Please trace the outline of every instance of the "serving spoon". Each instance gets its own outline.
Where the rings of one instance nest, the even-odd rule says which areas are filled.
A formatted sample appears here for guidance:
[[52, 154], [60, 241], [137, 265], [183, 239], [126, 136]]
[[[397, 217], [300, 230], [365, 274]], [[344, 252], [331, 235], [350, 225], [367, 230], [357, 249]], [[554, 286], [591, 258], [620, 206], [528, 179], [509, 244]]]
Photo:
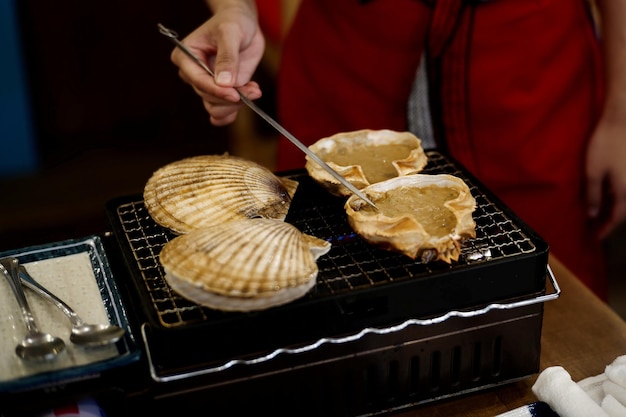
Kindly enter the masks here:
[[125, 334], [125, 330], [119, 327], [109, 323], [105, 324], [91, 324], [85, 323], [81, 317], [66, 303], [34, 279], [28, 272], [24, 265], [19, 265], [19, 277], [24, 285], [36, 293], [43, 298], [51, 302], [67, 316], [72, 325], [70, 340], [73, 344], [89, 347], [94, 347], [107, 345], [115, 343]]
[[19, 261], [15, 258], [4, 258], [0, 260], [0, 270], [8, 280], [17, 301], [26, 326], [27, 333], [23, 340], [16, 346], [15, 351], [18, 356], [25, 360], [49, 360], [53, 359], [65, 349], [65, 344], [63, 340], [50, 334], [41, 332], [38, 327], [22, 288], [18, 272], [18, 267]]

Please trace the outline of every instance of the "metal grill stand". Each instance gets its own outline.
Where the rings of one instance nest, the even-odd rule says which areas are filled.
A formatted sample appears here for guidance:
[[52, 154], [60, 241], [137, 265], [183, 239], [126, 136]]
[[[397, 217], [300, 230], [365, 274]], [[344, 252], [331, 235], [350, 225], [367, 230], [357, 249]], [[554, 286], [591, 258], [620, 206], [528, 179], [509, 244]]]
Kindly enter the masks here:
[[[284, 174], [300, 182], [286, 220], [306, 233], [331, 241], [332, 251], [318, 260], [319, 272], [315, 288], [303, 298], [284, 306], [253, 313], [224, 313], [199, 306], [174, 293], [167, 285], [157, 256], [164, 244], [176, 235], [153, 223], [140, 197], [116, 199], [109, 204], [108, 213], [143, 308], [142, 333], [157, 397], [163, 402], [179, 401], [184, 392], [187, 405], [196, 401], [194, 393], [209, 390], [211, 397], [231, 411], [238, 394], [259, 392], [258, 401], [276, 405], [267, 395], [276, 385], [292, 391], [281, 404], [298, 413], [312, 414], [311, 400], [324, 410], [344, 410], [339, 414], [360, 414], [399, 408], [504, 383], [530, 375], [538, 370], [543, 302], [558, 296], [558, 286], [552, 277], [555, 293], [545, 296], [548, 250], [547, 244], [455, 162], [439, 152], [428, 151], [429, 164], [423, 173], [448, 173], [462, 178], [468, 185], [479, 206], [474, 214], [478, 237], [465, 243], [458, 263], [424, 263], [396, 253], [376, 249], [357, 236], [347, 223], [342, 199], [331, 196], [302, 172]], [[206, 395], [199, 394], [197, 401], [206, 401]], [[349, 386], [350, 395], [336, 394], [344, 391]], [[304, 397], [310, 400], [300, 411]]]

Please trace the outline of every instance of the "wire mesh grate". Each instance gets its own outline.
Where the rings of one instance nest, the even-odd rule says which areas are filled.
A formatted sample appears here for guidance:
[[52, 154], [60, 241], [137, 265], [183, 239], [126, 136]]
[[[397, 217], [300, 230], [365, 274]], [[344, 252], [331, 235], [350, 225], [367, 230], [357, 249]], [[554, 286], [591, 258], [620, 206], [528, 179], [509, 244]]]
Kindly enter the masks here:
[[[286, 219], [303, 232], [329, 241], [332, 245], [330, 252], [318, 260], [319, 270], [316, 287], [305, 297], [326, 297], [380, 285], [399, 280], [416, 279], [420, 276], [436, 273], [441, 273], [472, 264], [486, 262], [537, 251], [533, 241], [519, 224], [501, 209], [451, 161], [439, 152], [428, 151], [429, 163], [422, 173], [431, 174], [447, 173], [462, 178], [469, 187], [478, 205], [473, 217], [476, 223], [476, 238], [464, 242], [459, 261], [450, 265], [442, 262], [424, 263], [396, 253], [378, 249], [364, 242], [351, 228], [347, 222], [343, 208], [343, 200], [329, 195], [322, 190], [304, 173], [291, 175], [301, 183]], [[200, 306], [181, 297], [168, 287], [158, 256], [163, 246], [177, 235], [153, 222], [141, 199], [117, 206], [116, 213], [142, 279], [142, 285], [149, 297], [160, 322], [164, 327], [174, 327], [207, 320], [221, 313]]]

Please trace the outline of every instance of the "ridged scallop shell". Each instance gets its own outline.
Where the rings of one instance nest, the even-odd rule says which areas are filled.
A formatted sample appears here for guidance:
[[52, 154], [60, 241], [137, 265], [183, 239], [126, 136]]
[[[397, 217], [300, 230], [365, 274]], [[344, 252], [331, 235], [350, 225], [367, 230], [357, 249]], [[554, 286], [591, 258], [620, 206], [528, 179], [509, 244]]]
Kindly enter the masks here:
[[186, 233], [195, 229], [229, 221], [234, 219], [260, 217], [284, 220], [297, 186], [297, 182], [286, 178], [279, 178], [266, 168], [254, 162], [228, 155], [204, 155], [184, 159], [167, 165], [156, 171], [148, 181], [144, 189], [144, 202], [150, 215], [157, 223], [178, 233]]
[[259, 310], [286, 303], [302, 296], [315, 284], [318, 271], [316, 259], [330, 250], [330, 243], [299, 231], [295, 226], [278, 220], [255, 218], [230, 222], [192, 231], [167, 242], [160, 254], [160, 260], [166, 273], [166, 279], [172, 288], [183, 296], [199, 304], [220, 310], [241, 311]]
[[367, 241], [383, 248], [398, 251], [414, 259], [421, 255], [422, 261], [441, 260], [448, 263], [459, 260], [462, 239], [475, 237], [475, 223], [473, 218], [476, 202], [464, 181], [457, 177], [448, 174], [432, 175], [415, 174], [396, 178], [369, 186], [361, 190], [378, 206], [377, 211], [356, 196], [352, 196], [347, 200], [345, 207], [349, 222], [353, 229]]
[[[341, 133], [321, 139], [309, 147], [313, 152], [358, 189], [364, 188], [369, 185], [396, 177], [418, 173], [425, 167], [428, 161], [419, 139], [409, 132], [400, 132], [389, 130], [373, 130], [366, 129], [357, 131]], [[334, 195], [343, 196], [348, 196], [352, 193], [319, 165], [307, 157], [306, 168], [311, 177], [326, 188]]]

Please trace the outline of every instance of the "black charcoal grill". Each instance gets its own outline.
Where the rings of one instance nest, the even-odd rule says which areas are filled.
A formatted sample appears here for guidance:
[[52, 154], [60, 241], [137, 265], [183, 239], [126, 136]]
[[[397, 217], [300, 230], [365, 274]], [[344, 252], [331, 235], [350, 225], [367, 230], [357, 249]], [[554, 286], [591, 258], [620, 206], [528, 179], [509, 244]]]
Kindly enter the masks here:
[[[301, 415], [359, 415], [394, 410], [522, 379], [538, 371], [543, 302], [558, 296], [558, 287], [548, 268], [548, 245], [455, 161], [437, 151], [428, 151], [429, 163], [423, 173], [449, 173], [465, 180], [477, 201], [477, 237], [465, 243], [460, 260], [452, 265], [438, 262], [426, 264], [397, 253], [377, 249], [361, 240], [348, 225], [342, 199], [330, 195], [301, 171], [283, 174], [300, 182], [286, 220], [302, 231], [332, 242], [332, 250], [318, 260], [319, 270], [316, 286], [303, 298], [284, 306], [254, 313], [226, 313], [205, 308], [184, 299], [168, 287], [157, 256], [165, 243], [176, 236], [152, 221], [140, 196], [121, 197], [109, 203], [107, 211], [139, 303], [141, 331], [153, 384], [150, 391], [155, 408], [166, 404], [222, 412], [266, 410]], [[552, 280], [553, 291], [546, 295], [546, 277]]]

